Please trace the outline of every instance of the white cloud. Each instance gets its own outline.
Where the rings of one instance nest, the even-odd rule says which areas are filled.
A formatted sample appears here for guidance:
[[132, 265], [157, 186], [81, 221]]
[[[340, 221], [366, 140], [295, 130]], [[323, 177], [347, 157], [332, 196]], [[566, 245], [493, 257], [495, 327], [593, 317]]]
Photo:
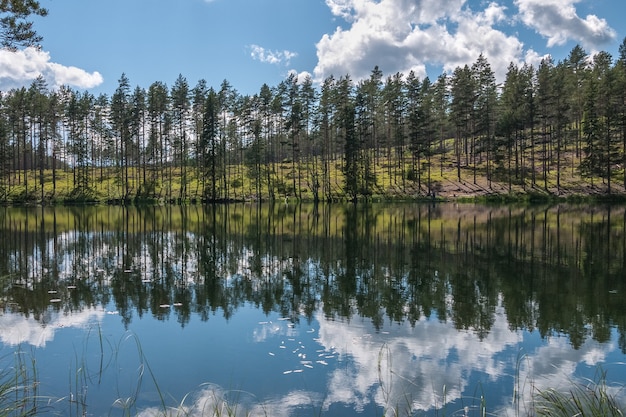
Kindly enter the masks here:
[[6, 91], [28, 85], [39, 76], [43, 76], [51, 89], [55, 89], [62, 85], [88, 89], [100, 85], [103, 81], [101, 74], [97, 72], [89, 73], [77, 67], [61, 65], [50, 61], [50, 53], [32, 47], [13, 52], [5, 49], [0, 49], [0, 91]]
[[593, 15], [587, 15], [584, 19], [578, 16], [575, 6], [581, 0], [514, 0], [520, 11], [520, 17], [524, 24], [534, 29], [548, 39], [547, 46], [561, 45], [570, 40], [580, 42], [583, 46], [595, 49], [615, 39], [616, 33], [608, 24], [606, 20]]
[[317, 45], [318, 63], [314, 71], [316, 80], [320, 81], [330, 75], [340, 76], [347, 74], [357, 80], [367, 77], [377, 64], [385, 74], [414, 70], [418, 76], [425, 77], [427, 65], [441, 66], [449, 71], [460, 65], [473, 63], [481, 53], [486, 56], [499, 79], [503, 79], [510, 62], [521, 63], [523, 55], [523, 43], [514, 36], [508, 35], [493, 26], [507, 22], [506, 8], [493, 3], [488, 4], [484, 10], [476, 12], [466, 6], [466, 0], [440, 1], [436, 0], [326, 0], [327, 4], [334, 15], [351, 24], [347, 29], [337, 28], [334, 33], [324, 35]]
[[264, 63], [278, 65], [282, 64], [289, 65], [291, 59], [297, 56], [297, 53], [286, 50], [280, 51], [276, 51], [265, 49], [265, 48], [255, 44], [249, 45], [250, 51], [250, 56], [254, 59]]
[[514, 0], [515, 10], [509, 10], [498, 2], [472, 2], [465, 0], [325, 0], [331, 13], [349, 25], [337, 28], [333, 33], [325, 34], [316, 45], [318, 62], [314, 70], [314, 78], [319, 82], [330, 75], [339, 76], [349, 74], [355, 81], [368, 77], [374, 67], [378, 65], [385, 74], [414, 70], [419, 77], [425, 77], [427, 66], [441, 67], [448, 72], [459, 66], [473, 64], [481, 53], [487, 58], [499, 81], [503, 81], [510, 62], [520, 65], [530, 58], [532, 64], [537, 64], [545, 56], [525, 46], [514, 32], [514, 26], [523, 23], [548, 39], [547, 47], [560, 45], [567, 41], [574, 40], [594, 49], [614, 39], [616, 35], [605, 20], [593, 15], [580, 18], [574, 5], [582, 0]]

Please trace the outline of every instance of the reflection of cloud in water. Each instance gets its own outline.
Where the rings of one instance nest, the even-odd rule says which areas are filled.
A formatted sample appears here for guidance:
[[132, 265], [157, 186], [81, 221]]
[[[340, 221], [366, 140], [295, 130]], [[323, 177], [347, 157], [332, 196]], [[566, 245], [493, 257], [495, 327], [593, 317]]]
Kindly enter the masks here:
[[[492, 381], [511, 385], [505, 389], [513, 390], [515, 383], [526, 402], [539, 390], [570, 387], [579, 364], [594, 366], [605, 361], [609, 353], [617, 349], [616, 342], [600, 343], [589, 338], [575, 351], [566, 337], [549, 337], [541, 345], [528, 352], [520, 351], [525, 333], [510, 330], [503, 307], [498, 307], [489, 334], [481, 341], [473, 331], [457, 331], [452, 323], [423, 318], [412, 327], [408, 323], [386, 325], [384, 331], [377, 334], [368, 320], [356, 318], [349, 323], [325, 318], [321, 308], [316, 318], [319, 325], [317, 342], [328, 352], [333, 352], [342, 364], [336, 369], [328, 368], [325, 393], [313, 392], [296, 388], [280, 397], [271, 399], [258, 399], [249, 394], [235, 393], [215, 385], [205, 386], [188, 397], [184, 405], [185, 412], [191, 416], [212, 415], [213, 410], [228, 411], [227, 415], [260, 415], [287, 416], [297, 414], [299, 410], [313, 408], [323, 413], [335, 405], [341, 404], [359, 411], [373, 405], [426, 411], [443, 407], [445, 389], [445, 402], [452, 402], [475, 391], [470, 379], [471, 373], [481, 373]], [[8, 346], [26, 343], [40, 348], [53, 339], [56, 329], [69, 327], [80, 328], [102, 320], [106, 312], [100, 309], [88, 309], [66, 315], [62, 312], [48, 312], [43, 326], [40, 321], [17, 314], [0, 315], [0, 341]], [[264, 342], [279, 334], [295, 336], [306, 329], [291, 326], [288, 321], [279, 320], [272, 322], [261, 322], [253, 331], [254, 342]], [[498, 409], [498, 414], [514, 415], [517, 411], [512, 404], [490, 404]], [[162, 409], [146, 409], [139, 416], [163, 415]], [[171, 415], [179, 415], [181, 410], [177, 408]], [[518, 382], [512, 374], [519, 371]]]
[[[579, 365], [584, 364], [591, 367], [597, 366], [605, 361], [609, 353], [617, 349], [615, 341], [600, 343], [589, 338], [577, 350], [572, 349], [567, 338], [563, 337], [550, 337], [544, 346], [539, 347], [532, 355], [527, 355], [520, 364], [519, 377], [520, 382], [519, 386], [521, 398], [528, 403], [533, 394], [550, 389], [562, 390], [568, 393], [574, 383], [587, 383], [575, 378], [575, 373]], [[620, 383], [619, 387], [607, 386], [607, 391], [613, 395], [618, 396], [622, 402], [625, 394]]]
[[[393, 406], [406, 404], [408, 399], [413, 409], [427, 410], [441, 405], [443, 389], [448, 402], [458, 399], [468, 383], [469, 371], [480, 371], [497, 378], [503, 374], [506, 364], [496, 359], [495, 354], [519, 343], [522, 336], [510, 331], [502, 308], [497, 311], [494, 325], [487, 337], [482, 341], [472, 332], [456, 330], [452, 324], [423, 318], [412, 328], [409, 324], [393, 325], [390, 329], [391, 334], [371, 333], [371, 326], [352, 324], [346, 327], [344, 323], [326, 320], [320, 316], [320, 343], [326, 346], [334, 346], [343, 355], [349, 355], [354, 361], [353, 369], [336, 369], [330, 379], [326, 405], [339, 401], [361, 409], [369, 397], [369, 392], [375, 390], [374, 397], [379, 406]], [[382, 377], [383, 385], [378, 385]]]
[[155, 407], [142, 410], [138, 413], [137, 417], [177, 416], [182, 415], [193, 417], [198, 417], [210, 415], [220, 415], [236, 417], [253, 417], [262, 416], [285, 417], [299, 414], [298, 409], [321, 403], [321, 394], [304, 391], [293, 391], [278, 399], [261, 403], [253, 395], [239, 391], [228, 391], [216, 385], [205, 385], [202, 389], [195, 393], [192, 404], [184, 404], [179, 407], [171, 409], [168, 413], [164, 413], [162, 408]]
[[[525, 332], [511, 331], [502, 307], [497, 307], [494, 324], [489, 333], [482, 341], [471, 331], [457, 331], [452, 323], [423, 318], [412, 327], [408, 324], [393, 324], [386, 327], [384, 332], [376, 333], [368, 321], [355, 318], [349, 323], [326, 319], [323, 313], [318, 313], [319, 333], [317, 341], [325, 350], [335, 352], [342, 364], [327, 375], [325, 392], [319, 393], [297, 389], [270, 400], [257, 398], [250, 394], [230, 391], [215, 385], [205, 386], [188, 398], [194, 398], [184, 408], [185, 415], [194, 416], [213, 415], [216, 410], [222, 415], [267, 416], [288, 416], [298, 414], [302, 410], [316, 410], [322, 414], [340, 403], [359, 412], [373, 405], [405, 411], [441, 409], [444, 401], [451, 402], [476, 392], [470, 374], [481, 373], [492, 382], [507, 384], [506, 390], [521, 389], [523, 401], [527, 401], [540, 389], [568, 387], [572, 383], [578, 363], [593, 366], [604, 361], [609, 353], [617, 348], [614, 342], [603, 344], [589, 339], [577, 350], [572, 349], [566, 337], [551, 337], [530, 353], [521, 351]], [[293, 332], [286, 322], [262, 322], [254, 331], [254, 339], [259, 342], [265, 341], [272, 336]], [[519, 415], [519, 411], [506, 397], [503, 404], [489, 404], [490, 411], [499, 415]], [[138, 415], [144, 417], [163, 415], [162, 409], [146, 409]], [[522, 412], [531, 410], [527, 404], [521, 406]], [[175, 409], [170, 415], [180, 415], [181, 409]], [[518, 383], [512, 373], [519, 372]]]
[[54, 339], [55, 331], [60, 328], [82, 328], [94, 322], [101, 322], [105, 313], [102, 309], [89, 308], [78, 312], [67, 313], [62, 311], [58, 312], [50, 312], [46, 313], [45, 320], [35, 320], [32, 316], [26, 317], [20, 314], [10, 314], [0, 315], [0, 342], [6, 345], [15, 346], [23, 343], [27, 343], [35, 347], [43, 347], [48, 342]]
[[[408, 400], [414, 410], [427, 410], [442, 406], [443, 390], [446, 402], [458, 400], [465, 391], [474, 392], [469, 379], [471, 374], [476, 372], [486, 374], [492, 382], [499, 380], [514, 389], [515, 376], [507, 373], [514, 373], [523, 340], [523, 333], [511, 331], [503, 307], [497, 307], [494, 324], [489, 333], [482, 341], [472, 331], [457, 331], [452, 324], [423, 318], [412, 328], [408, 324], [394, 325], [389, 328], [391, 334], [371, 333], [371, 325], [352, 323], [348, 326], [341, 322], [326, 320], [320, 313], [320, 343], [325, 346], [335, 346], [338, 352], [353, 358], [355, 364], [351, 368], [342, 367], [333, 371], [328, 383], [328, 396], [325, 400], [326, 407], [335, 402], [350, 404], [359, 410], [368, 400], [370, 391], [375, 390], [374, 398], [378, 405], [394, 407], [406, 405]], [[574, 380], [577, 364], [582, 362], [593, 366], [603, 361], [608, 353], [616, 348], [614, 343], [601, 344], [589, 339], [577, 350], [572, 349], [566, 338], [549, 339], [546, 345], [528, 354], [525, 363], [520, 365], [520, 381], [533, 381], [523, 386], [529, 399], [532, 388], [545, 387], [562, 387]], [[389, 364], [391, 372], [385, 370]], [[383, 383], [380, 387], [381, 376]]]

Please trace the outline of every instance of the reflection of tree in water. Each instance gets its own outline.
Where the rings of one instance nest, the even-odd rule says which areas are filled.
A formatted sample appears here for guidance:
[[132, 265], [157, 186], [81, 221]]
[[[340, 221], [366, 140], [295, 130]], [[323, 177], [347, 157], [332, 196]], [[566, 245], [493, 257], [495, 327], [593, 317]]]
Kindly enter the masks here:
[[584, 209], [562, 206], [547, 208], [407, 205], [359, 206], [251, 205], [129, 208], [97, 207], [2, 209], [0, 220], [3, 236], [12, 236], [0, 243], [1, 308], [44, 320], [50, 310], [68, 312], [101, 306], [111, 309], [111, 301], [127, 326], [135, 316], [150, 314], [159, 319], [175, 318], [183, 327], [195, 313], [204, 321], [217, 313], [229, 318], [247, 302], [268, 313], [276, 312], [297, 322], [303, 315], [309, 321], [320, 308], [328, 319], [350, 320], [355, 316], [368, 318], [380, 330], [386, 321], [415, 323], [423, 317], [434, 317], [485, 338], [494, 324], [496, 306], [503, 305], [511, 328], [537, 330], [545, 337], [554, 333], [566, 333], [576, 348], [589, 336], [602, 343], [610, 339], [612, 325], [623, 335], [626, 328], [626, 313], [620, 300], [625, 290], [626, 235], [624, 229], [626, 210], [616, 207]]

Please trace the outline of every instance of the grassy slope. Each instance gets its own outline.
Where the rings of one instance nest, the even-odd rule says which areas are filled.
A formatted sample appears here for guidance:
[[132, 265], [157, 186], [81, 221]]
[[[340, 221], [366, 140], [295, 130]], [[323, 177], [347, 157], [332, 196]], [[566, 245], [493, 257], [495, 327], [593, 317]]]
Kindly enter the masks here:
[[[508, 173], [501, 167], [495, 170], [492, 164], [490, 180], [486, 176], [487, 169], [486, 160], [478, 161], [476, 168], [462, 159], [460, 181], [453, 152], [449, 150], [444, 154], [434, 155], [431, 160], [430, 179], [431, 188], [439, 199], [471, 199], [522, 200], [531, 196], [535, 198], [574, 198], [604, 197], [607, 193], [607, 183], [600, 178], [584, 178], [576, 168], [581, 161], [572, 153], [565, 154], [561, 165], [560, 185], [557, 189], [557, 167], [552, 165], [544, 179], [541, 163], [537, 158], [534, 183], [529, 169], [530, 159], [526, 154], [524, 180], [512, 173], [510, 179]], [[422, 160], [421, 182], [416, 178], [417, 174], [409, 175], [412, 166], [408, 152], [405, 152], [403, 166], [399, 163], [400, 158], [394, 154], [371, 155], [375, 180], [371, 187], [373, 199], [419, 198], [428, 196], [428, 167]], [[272, 167], [276, 174], [273, 181], [283, 182], [284, 193], [278, 193], [277, 198], [294, 198], [293, 186], [294, 178], [303, 200], [313, 200], [313, 194], [311, 188], [312, 178], [310, 166], [303, 162], [293, 170], [291, 163], [277, 163]], [[23, 173], [11, 175], [10, 183], [5, 179], [0, 190], [0, 200], [18, 203], [27, 201], [40, 202], [42, 195], [38, 172], [28, 172], [28, 194], [25, 193]], [[102, 170], [93, 167], [91, 186], [93, 190], [92, 198], [98, 201], [117, 200], [124, 198], [119, 172], [112, 168]], [[73, 175], [71, 171], [57, 171], [56, 188], [52, 185], [52, 172], [48, 169], [44, 174], [44, 200], [62, 202], [72, 195], [73, 185]], [[257, 198], [254, 184], [247, 175], [248, 169], [244, 166], [229, 166], [229, 198], [240, 200]], [[330, 193], [334, 199], [345, 199], [344, 178], [341, 169], [341, 159], [330, 162]], [[179, 197], [181, 185], [180, 169], [173, 169], [172, 181], [159, 181], [155, 192], [159, 199]], [[202, 191], [196, 170], [190, 166], [187, 170], [187, 199], [200, 198]], [[623, 169], [617, 166], [612, 177], [611, 194], [622, 198], [626, 196], [626, 191], [623, 185]], [[136, 195], [140, 182], [141, 172], [131, 169], [129, 173], [130, 197]], [[266, 199], [269, 195], [263, 174], [262, 198]], [[324, 199], [325, 193], [320, 189], [320, 198]], [[319, 161], [317, 170], [321, 171]], [[298, 180], [297, 170], [301, 174]]]

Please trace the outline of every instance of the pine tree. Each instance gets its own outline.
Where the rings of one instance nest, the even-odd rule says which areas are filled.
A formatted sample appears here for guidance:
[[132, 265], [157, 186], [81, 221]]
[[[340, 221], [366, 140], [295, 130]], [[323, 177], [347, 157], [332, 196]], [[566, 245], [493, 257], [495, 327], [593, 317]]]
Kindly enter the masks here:
[[36, 154], [36, 160], [35, 164], [39, 171], [39, 177], [40, 197], [42, 203], [45, 200], [44, 189], [44, 170], [46, 158], [46, 149], [49, 136], [48, 126], [46, 119], [48, 104], [48, 91], [47, 84], [41, 75], [34, 80], [29, 89], [29, 100], [31, 107], [30, 111], [32, 128], [30, 130], [32, 135], [36, 135], [37, 139]]
[[328, 203], [333, 200], [330, 172], [330, 168], [331, 160], [334, 150], [331, 145], [335, 143], [334, 136], [334, 118], [336, 110], [334, 97], [336, 94], [336, 81], [333, 76], [329, 76], [322, 83], [315, 124], [317, 124], [322, 144], [321, 148], [322, 170], [322, 191]]
[[[218, 169], [218, 165], [221, 161], [219, 154], [219, 101], [217, 93], [211, 87], [207, 94], [204, 107], [203, 125], [201, 139], [202, 164], [203, 168], [203, 200], [215, 203], [218, 199], [217, 186], [220, 176]], [[205, 182], [208, 176], [209, 183]]]
[[147, 179], [146, 154], [146, 132], [147, 94], [144, 88], [137, 86], [134, 90], [130, 98], [131, 106], [130, 112], [131, 112], [131, 139], [130, 143], [132, 147], [131, 155], [135, 182], [140, 184], [137, 190], [137, 196], [143, 195], [149, 197], [146, 192], [150, 189]]
[[[486, 176], [489, 183], [489, 187], [491, 187], [491, 154], [493, 151], [493, 144], [494, 126], [496, 117], [497, 87], [496, 88], [495, 74], [487, 60], [481, 53], [477, 60], [472, 67], [472, 71], [475, 87], [476, 85], [474, 117], [474, 135], [478, 135], [478, 148], [477, 152], [481, 154], [483, 149], [486, 154]], [[477, 168], [476, 155], [474, 155], [473, 174], [474, 172], [474, 183], [476, 183]]]
[[[402, 189], [405, 189], [405, 180], [406, 178], [404, 166], [404, 150], [406, 143], [406, 135], [404, 122], [406, 110], [406, 93], [403, 80], [404, 76], [400, 73], [397, 73], [392, 76], [388, 77], [382, 91], [382, 98], [386, 115], [385, 119], [387, 127], [386, 131], [389, 143], [392, 145], [389, 150], [388, 154], [391, 159], [392, 149], [397, 161], [396, 173], [393, 174], [394, 183], [397, 183], [397, 172], [400, 171]], [[388, 163], [391, 170], [393, 165], [390, 158]], [[376, 121], [376, 109], [374, 115]], [[372, 171], [368, 169], [367, 173]]]
[[175, 140], [174, 145], [177, 158], [177, 162], [180, 170], [180, 186], [179, 201], [183, 201], [187, 199], [188, 167], [188, 139], [187, 124], [188, 112], [190, 108], [189, 91], [189, 86], [186, 78], [179, 74], [170, 91], [174, 125], [176, 129], [175, 132]]
[[164, 184], [170, 181], [167, 176], [168, 172], [166, 166], [169, 156], [169, 143], [167, 139], [171, 128], [171, 117], [169, 111], [169, 92], [167, 86], [161, 82], [155, 82], [149, 87], [147, 99], [147, 107], [150, 129], [147, 153], [151, 172], [149, 180], [148, 189], [154, 191], [159, 180], [159, 172], [161, 175], [161, 183]]
[[223, 80], [220, 87], [218, 94], [221, 115], [220, 136], [221, 152], [223, 159], [222, 164], [224, 168], [222, 174], [222, 180], [224, 192], [224, 199], [229, 201], [230, 197], [229, 191], [230, 187], [228, 180], [231, 161], [230, 163], [228, 148], [232, 149], [236, 148], [236, 141], [233, 135], [228, 136], [229, 127], [232, 123], [236, 123], [234, 117], [229, 118], [233, 113], [238, 94], [237, 92], [227, 80]]
[[194, 154], [192, 160], [195, 169], [196, 185], [195, 191], [193, 192], [194, 198], [198, 196], [202, 196], [203, 191], [206, 187], [205, 180], [205, 161], [203, 157], [202, 140], [201, 138], [203, 130], [205, 107], [209, 88], [206, 80], [201, 78], [191, 92], [191, 111], [192, 133], [193, 137], [197, 138], [195, 142]]
[[42, 37], [33, 29], [33, 22], [27, 20], [29, 16], [34, 15], [43, 17], [47, 15], [48, 11], [40, 5], [39, 1], [31, 0], [4, 0], [0, 2], [0, 47], [15, 50], [21, 47], [35, 46], [42, 41]]
[[115, 149], [120, 151], [116, 154], [116, 161], [118, 169], [118, 182], [122, 184], [122, 197], [125, 202], [128, 199], [132, 190], [129, 178], [131, 141], [131, 119], [130, 88], [130, 82], [124, 73], [118, 81], [118, 86], [111, 100], [111, 119], [115, 142], [116, 142]]
[[471, 70], [466, 64], [463, 68], [457, 67], [453, 74], [451, 82], [451, 117], [454, 121], [456, 126], [454, 150], [456, 159], [457, 179], [461, 182], [461, 156], [465, 154], [466, 163], [466, 167], [469, 163], [469, 158], [468, 141], [472, 131], [474, 103], [476, 95], [475, 90], [474, 81]]

